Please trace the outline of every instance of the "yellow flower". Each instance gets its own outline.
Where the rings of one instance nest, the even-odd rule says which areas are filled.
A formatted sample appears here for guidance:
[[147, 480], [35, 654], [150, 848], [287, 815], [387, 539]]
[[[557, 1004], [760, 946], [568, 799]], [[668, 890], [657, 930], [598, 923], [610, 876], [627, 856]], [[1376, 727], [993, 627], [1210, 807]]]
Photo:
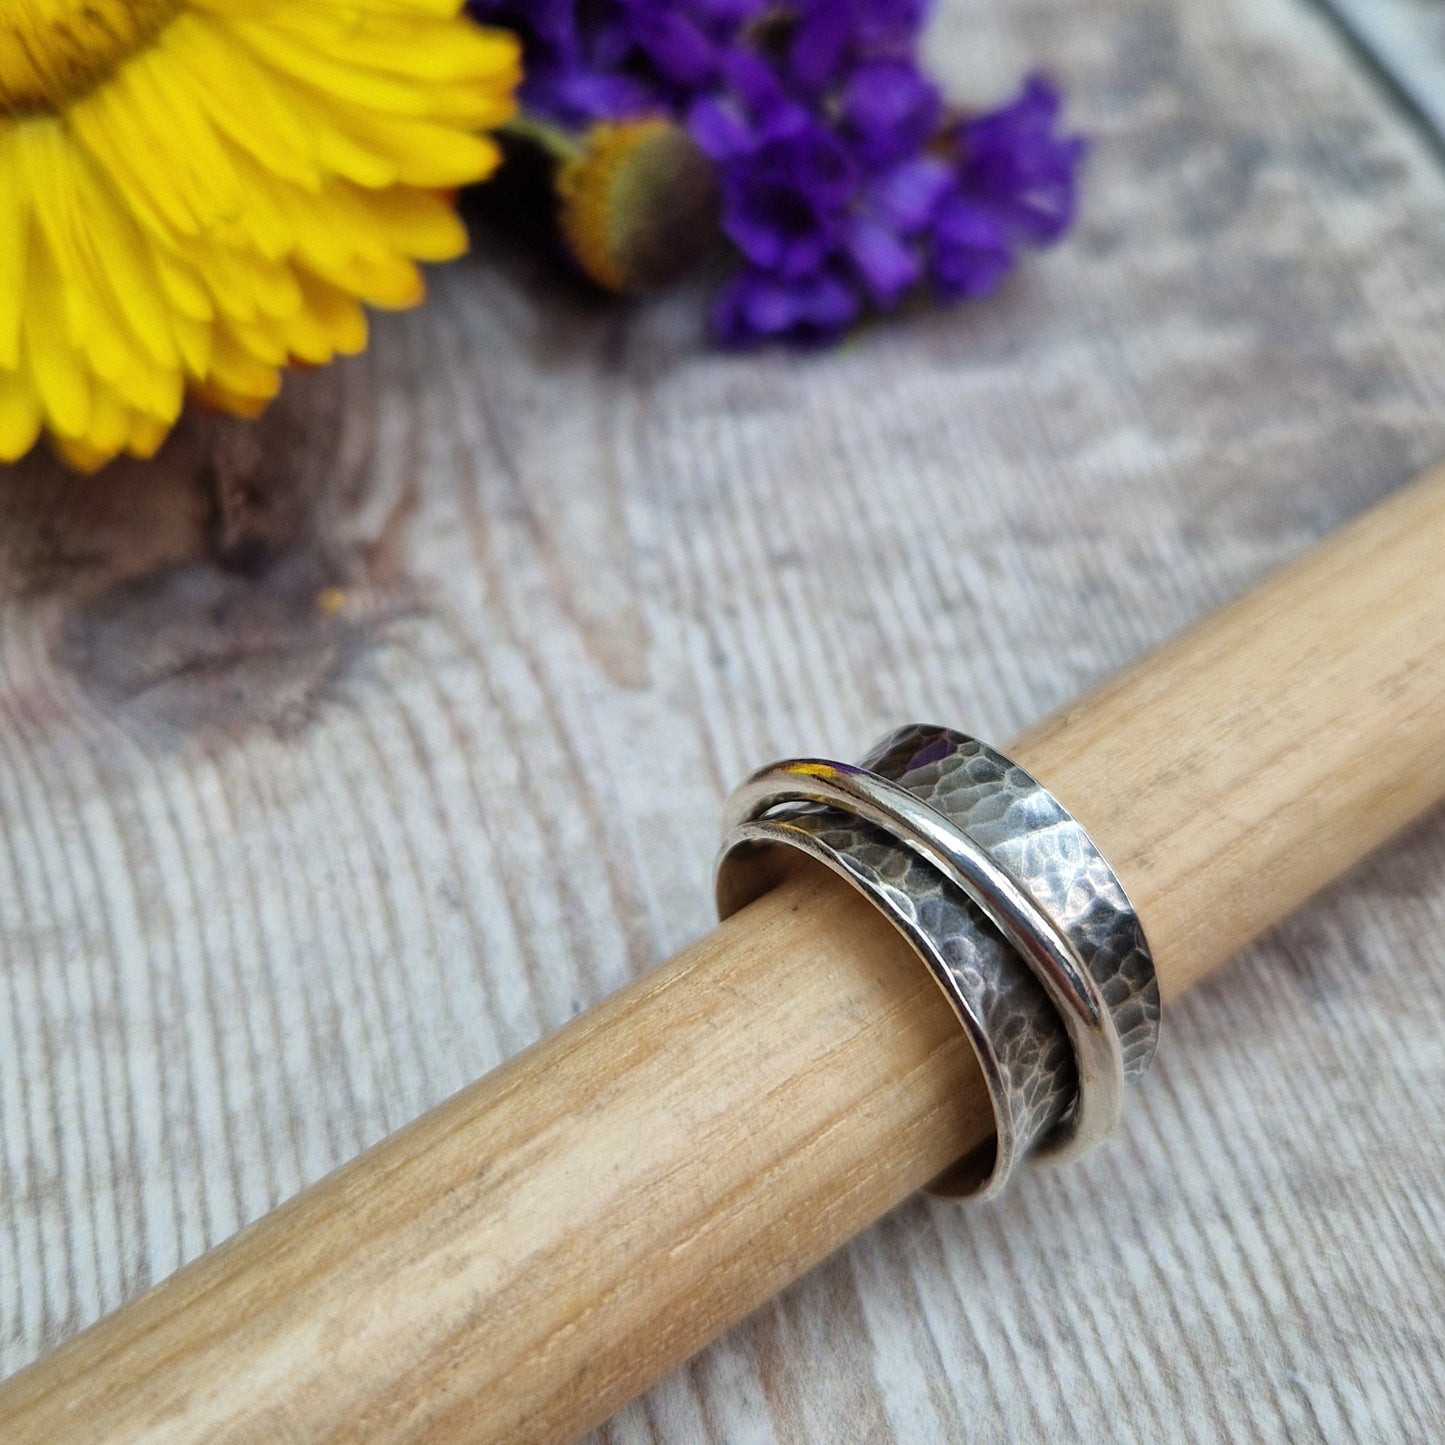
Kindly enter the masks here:
[[465, 233], [444, 191], [488, 174], [500, 155], [486, 131], [511, 117], [520, 64], [514, 38], [459, 18], [460, 0], [4, 0], [0, 8], [0, 460], [15, 460], [45, 431], [72, 464], [92, 468], [123, 451], [150, 456], [174, 424], [187, 391], [228, 410], [255, 416], [276, 392], [286, 363], [318, 364], [364, 347], [367, 321], [359, 303], [402, 308], [421, 299], [423, 284], [415, 262], [448, 259], [465, 249]]

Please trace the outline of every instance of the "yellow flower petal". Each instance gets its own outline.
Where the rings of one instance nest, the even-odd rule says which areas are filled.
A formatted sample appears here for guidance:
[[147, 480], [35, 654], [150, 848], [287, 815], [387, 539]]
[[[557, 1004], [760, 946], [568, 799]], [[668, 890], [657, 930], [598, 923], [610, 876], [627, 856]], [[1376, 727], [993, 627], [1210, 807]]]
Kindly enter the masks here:
[[25, 287], [27, 239], [30, 216], [28, 198], [16, 172], [18, 163], [10, 136], [6, 135], [0, 142], [0, 371], [17, 368], [19, 361]]
[[83, 435], [91, 414], [91, 376], [69, 344], [63, 279], [48, 248], [41, 242], [32, 247], [33, 262], [23, 329], [25, 364], [34, 383], [49, 428], [62, 436]]
[[158, 295], [155, 274], [138, 230], [123, 209], [116, 206], [96, 176], [87, 156], [68, 143], [60, 124], [38, 122], [24, 128], [17, 148], [28, 171], [36, 220], [62, 275], [72, 282], [65, 289], [72, 338], [85, 349], [95, 328], [116, 328], [125, 334], [114, 342], [125, 350], [140, 349], [156, 366], [175, 367], [177, 360], [167, 312]]
[[281, 370], [290, 363], [318, 364], [365, 347], [368, 323], [360, 304], [413, 306], [425, 292], [417, 262], [449, 259], [465, 249], [466, 233], [443, 191], [482, 177], [498, 163], [498, 147], [484, 131], [511, 116], [519, 70], [517, 41], [459, 16], [460, 0], [31, 0], [0, 8], [0, 459], [15, 459], [47, 431], [57, 451], [76, 467], [94, 468], [122, 451], [150, 456], [173, 425], [187, 391], [210, 404], [254, 416], [279, 389]]
[[467, 248], [467, 231], [449, 204], [434, 193], [398, 186], [377, 194], [370, 202], [377, 230], [395, 248], [424, 261], [445, 261], [461, 255]]
[[[303, 360], [329, 360], [331, 354], [354, 355], [364, 350], [368, 337], [368, 323], [362, 307], [347, 293], [316, 278], [308, 277], [303, 274], [304, 305], [295, 322], [297, 341], [293, 341], [293, 352]], [[302, 348], [314, 334], [324, 339], [326, 354], [314, 356]]]
[[131, 413], [114, 394], [98, 389], [95, 395], [90, 424], [83, 438], [67, 442], [62, 438], [62, 455], [83, 470], [93, 470], [123, 449], [129, 433]]
[[337, 61], [313, 44], [288, 36], [282, 27], [265, 22], [238, 22], [234, 29], [273, 70], [288, 75], [304, 87], [344, 101], [348, 106], [420, 118], [434, 113], [428, 89], [394, 79], [364, 66]]
[[171, 67], [231, 144], [250, 155], [263, 170], [312, 191], [320, 186], [323, 175], [311, 134], [243, 48], [229, 43], [224, 31], [199, 17], [181, 16], [161, 40], [168, 57], [179, 49]]
[[137, 414], [131, 418], [130, 426], [125, 449], [135, 456], [145, 458], [153, 456], [159, 449], [169, 432], [170, 426], [143, 415]]
[[386, 14], [379, 12], [360, 16], [340, 27], [333, 16], [321, 8], [297, 5], [271, 17], [274, 28], [373, 71], [433, 83], [454, 83], [477, 90], [482, 96], [491, 96], [499, 87], [476, 87], [478, 75], [505, 81], [509, 94], [520, 62], [517, 45], [499, 44], [495, 33], [449, 25], [418, 25], [416, 14]]
[[39, 437], [43, 419], [39, 399], [27, 374], [0, 370], [0, 461], [13, 462], [30, 449]]

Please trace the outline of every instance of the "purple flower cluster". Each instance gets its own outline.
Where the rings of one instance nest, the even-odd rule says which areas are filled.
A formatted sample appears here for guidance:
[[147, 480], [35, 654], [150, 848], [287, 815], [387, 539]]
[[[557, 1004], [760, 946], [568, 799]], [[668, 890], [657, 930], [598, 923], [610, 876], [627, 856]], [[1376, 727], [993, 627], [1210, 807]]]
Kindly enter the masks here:
[[1055, 241], [1072, 222], [1083, 140], [1056, 134], [1061, 99], [1046, 79], [1031, 77], [1013, 103], [985, 115], [955, 117], [916, 56], [929, 0], [491, 0], [471, 0], [483, 19], [519, 30], [526, 46], [523, 103], [533, 113], [574, 129], [595, 122], [663, 112], [683, 124], [718, 171], [723, 229], [743, 262], [718, 299], [714, 320], [721, 339], [739, 345], [773, 336], [831, 341], [869, 312], [886, 311], [921, 293], [943, 301], [986, 294], [1012, 269], [1019, 248]]

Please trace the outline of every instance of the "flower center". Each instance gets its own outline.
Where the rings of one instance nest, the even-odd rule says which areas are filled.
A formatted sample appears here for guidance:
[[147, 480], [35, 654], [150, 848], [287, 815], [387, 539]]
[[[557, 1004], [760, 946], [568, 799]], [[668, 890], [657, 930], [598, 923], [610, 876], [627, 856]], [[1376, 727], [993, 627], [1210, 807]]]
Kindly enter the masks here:
[[154, 36], [179, 8], [183, 0], [5, 0], [3, 19], [0, 23], [0, 116], [55, 111], [93, 87]]

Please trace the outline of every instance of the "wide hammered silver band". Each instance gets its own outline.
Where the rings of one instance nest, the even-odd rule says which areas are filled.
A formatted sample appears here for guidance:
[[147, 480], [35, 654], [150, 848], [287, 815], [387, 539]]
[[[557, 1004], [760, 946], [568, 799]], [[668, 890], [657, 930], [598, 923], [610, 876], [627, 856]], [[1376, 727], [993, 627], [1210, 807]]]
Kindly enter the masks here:
[[948, 729], [913, 725], [888, 735], [860, 766], [802, 758], [764, 768], [745, 782], [729, 801], [718, 871], [719, 909], [725, 916], [769, 887], [778, 864], [769, 844], [797, 848], [837, 871], [874, 901], [914, 945], [957, 1013], [980, 1060], [995, 1115], [997, 1138], [990, 1156], [968, 1159], [935, 1186], [941, 1192], [979, 1197], [995, 1194], [1030, 1148], [1057, 1158], [1077, 1157], [1105, 1138], [1118, 1124], [1125, 1079], [1143, 1072], [1157, 1045], [1160, 997], [1142, 927], [1117, 878], [1083, 829], [1035, 779], [984, 743]]

